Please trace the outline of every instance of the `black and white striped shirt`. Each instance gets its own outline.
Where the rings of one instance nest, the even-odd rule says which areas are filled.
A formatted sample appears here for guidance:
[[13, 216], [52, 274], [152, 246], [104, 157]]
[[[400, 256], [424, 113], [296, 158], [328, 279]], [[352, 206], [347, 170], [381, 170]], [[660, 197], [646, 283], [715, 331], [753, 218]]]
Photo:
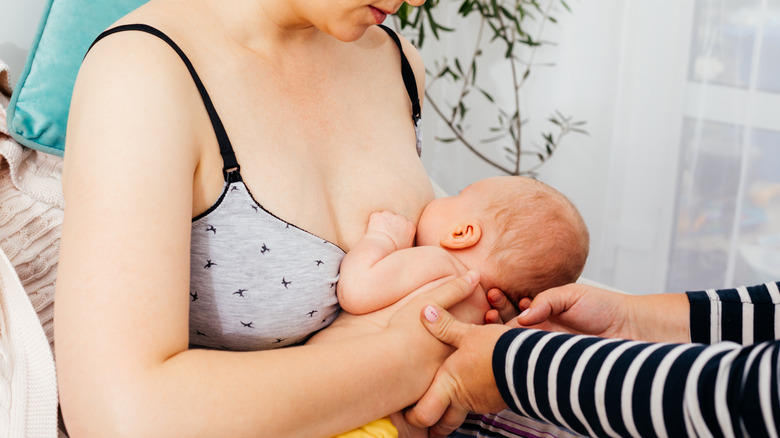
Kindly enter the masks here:
[[494, 350], [493, 369], [502, 396], [513, 411], [589, 436], [747, 436], [780, 437], [780, 333], [780, 294], [776, 283], [753, 287], [688, 293], [691, 310], [691, 344], [654, 343], [547, 332], [529, 329], [515, 329], [502, 336]]

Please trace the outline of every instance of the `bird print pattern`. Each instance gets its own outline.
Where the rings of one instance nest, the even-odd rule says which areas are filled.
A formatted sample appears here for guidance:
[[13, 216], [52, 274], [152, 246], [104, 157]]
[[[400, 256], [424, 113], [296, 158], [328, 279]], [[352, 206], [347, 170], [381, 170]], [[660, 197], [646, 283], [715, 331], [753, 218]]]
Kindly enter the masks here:
[[191, 236], [190, 341], [192, 347], [242, 351], [269, 349], [299, 344], [317, 331], [328, 326], [338, 316], [339, 308], [335, 292], [339, 266], [345, 252], [336, 245], [283, 220], [261, 207], [240, 179], [227, 182], [220, 200], [210, 210], [193, 220]]

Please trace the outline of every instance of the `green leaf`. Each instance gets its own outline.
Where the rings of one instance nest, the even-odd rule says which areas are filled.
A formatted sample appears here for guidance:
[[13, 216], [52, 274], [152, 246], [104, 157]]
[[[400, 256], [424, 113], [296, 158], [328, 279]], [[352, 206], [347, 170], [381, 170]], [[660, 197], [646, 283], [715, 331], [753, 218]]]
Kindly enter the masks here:
[[455, 141], [458, 139], [455, 137], [447, 138], [435, 137], [436, 140], [445, 143], [450, 143]]
[[500, 140], [506, 136], [505, 134], [501, 134], [490, 137], [484, 138], [479, 141], [484, 144], [491, 143]]
[[484, 95], [486, 99], [492, 103], [494, 103], [494, 99], [493, 98], [488, 92], [483, 89], [479, 87], [476, 88]]
[[437, 40], [439, 39], [438, 30], [438, 25], [435, 21], [433, 15], [432, 15], [429, 10], [427, 14], [429, 24], [434, 36]]
[[400, 20], [402, 29], [406, 27], [409, 23], [408, 19], [411, 11], [413, 7], [407, 3], [403, 3], [399, 9], [396, 13], [396, 15]]
[[459, 14], [464, 17], [468, 16], [475, 8], [475, 1], [465, 0], [461, 5], [458, 11]]
[[441, 70], [441, 71], [437, 76], [437, 78], [444, 77], [442, 76], [450, 75], [454, 80], [458, 80], [459, 77], [458, 77], [448, 66]]
[[460, 101], [458, 107], [459, 105], [460, 118], [463, 119], [468, 111], [463, 101]]
[[514, 41], [508, 43], [506, 52], [505, 53], [505, 58], [511, 58], [514, 46]]
[[[422, 49], [423, 45], [425, 34], [425, 30], [424, 32], [425, 27], [423, 25], [419, 25], [418, 43], [418, 47]], [[421, 14], [419, 11], [417, 16], [418, 20]]]
[[459, 74], [463, 76], [464, 74], [458, 58], [455, 58], [454, 61], [455, 66]]

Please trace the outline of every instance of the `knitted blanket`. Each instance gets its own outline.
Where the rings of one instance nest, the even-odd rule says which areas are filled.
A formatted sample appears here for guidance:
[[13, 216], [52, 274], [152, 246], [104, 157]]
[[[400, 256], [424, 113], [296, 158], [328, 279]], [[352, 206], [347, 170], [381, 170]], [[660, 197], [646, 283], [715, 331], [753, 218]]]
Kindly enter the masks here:
[[61, 158], [22, 147], [9, 136], [6, 124], [6, 110], [11, 92], [6, 65], [0, 60], [0, 436], [12, 438], [45, 437], [57, 437], [57, 390], [53, 351], [53, 313], [54, 289], [64, 202], [61, 187]]

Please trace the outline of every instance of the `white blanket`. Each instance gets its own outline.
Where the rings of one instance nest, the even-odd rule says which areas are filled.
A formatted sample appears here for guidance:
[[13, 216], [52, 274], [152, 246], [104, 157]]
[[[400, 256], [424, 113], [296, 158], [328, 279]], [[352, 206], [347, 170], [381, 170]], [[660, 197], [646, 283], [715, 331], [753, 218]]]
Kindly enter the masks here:
[[61, 158], [24, 148], [9, 136], [6, 124], [6, 110], [11, 92], [6, 65], [0, 60], [0, 436], [12, 438], [57, 437], [57, 391], [53, 349], [53, 313], [54, 289], [64, 202], [61, 187]]

